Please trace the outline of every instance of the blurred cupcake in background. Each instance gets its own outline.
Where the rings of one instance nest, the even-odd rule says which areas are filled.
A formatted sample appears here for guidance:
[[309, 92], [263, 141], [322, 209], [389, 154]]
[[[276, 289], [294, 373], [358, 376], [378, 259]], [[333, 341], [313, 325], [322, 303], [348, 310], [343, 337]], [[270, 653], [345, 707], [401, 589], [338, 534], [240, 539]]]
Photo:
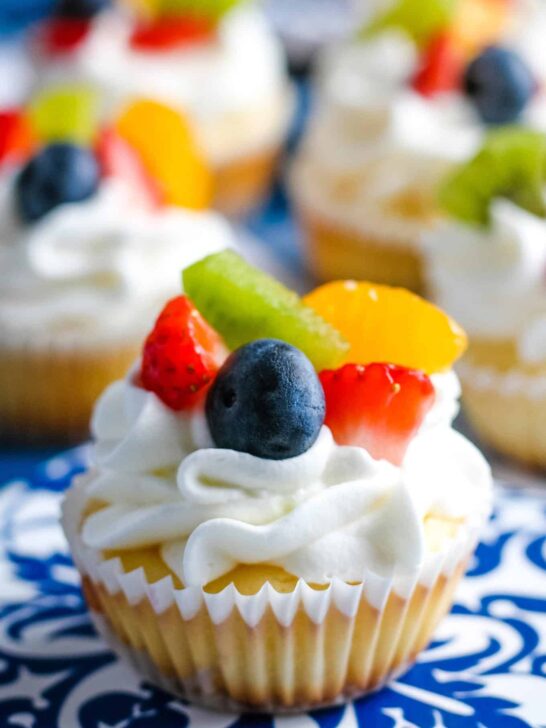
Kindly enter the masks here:
[[241, 215], [260, 202], [271, 180], [293, 110], [293, 94], [287, 78], [283, 52], [261, 11], [250, 2], [231, 0], [212, 2], [205, 0], [129, 0], [116, 6], [106, 0], [60, 0], [55, 15], [38, 29], [30, 41], [40, 82], [90, 82], [102, 88], [108, 108], [116, 108], [134, 96], [148, 96], [172, 105], [186, 113], [194, 127], [197, 140], [214, 172], [214, 205], [228, 214]]
[[91, 89], [66, 87], [41, 94], [28, 108], [0, 114], [0, 396], [0, 435], [21, 439], [77, 438], [85, 433], [91, 407], [98, 394], [133, 361], [141, 339], [166, 297], [179, 289], [179, 266], [232, 244], [231, 230], [216, 214], [204, 211], [210, 201], [211, 182], [207, 166], [198, 154], [187, 123], [178, 113], [152, 101], [135, 101], [105, 128], [96, 125], [96, 95]]
[[421, 233], [436, 226], [440, 215], [435, 193], [438, 182], [453, 164], [474, 154], [489, 127], [520, 121], [535, 127], [546, 128], [546, 97], [539, 83], [546, 74], [543, 45], [536, 37], [546, 31], [546, 13], [539, 3], [501, 0], [460, 0], [454, 3], [443, 0], [397, 0], [387, 7], [374, 2], [358, 39], [327, 52], [320, 66], [318, 107], [293, 169], [292, 185], [296, 206], [302, 221], [308, 264], [318, 278], [361, 277], [420, 290], [423, 284]]
[[534, 466], [546, 467], [546, 208], [544, 192], [546, 163], [546, 136], [514, 126], [491, 134], [478, 154], [452, 174], [442, 186], [440, 198], [451, 218], [436, 231], [425, 236], [429, 284], [434, 298], [460, 321], [470, 335], [469, 350], [459, 369], [465, 409], [478, 435], [499, 451]]

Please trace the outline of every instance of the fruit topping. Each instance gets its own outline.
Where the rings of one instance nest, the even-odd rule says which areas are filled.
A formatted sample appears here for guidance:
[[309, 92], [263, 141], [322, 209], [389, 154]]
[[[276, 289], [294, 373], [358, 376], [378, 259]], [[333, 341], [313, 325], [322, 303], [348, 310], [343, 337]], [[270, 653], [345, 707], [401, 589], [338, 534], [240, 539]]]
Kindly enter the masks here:
[[38, 41], [44, 52], [49, 55], [59, 55], [72, 52], [85, 40], [89, 33], [91, 28], [90, 21], [84, 18], [70, 17], [66, 18], [62, 17], [53, 17], [43, 24], [39, 33]]
[[222, 16], [247, 0], [132, 0], [133, 4], [138, 6], [143, 15], [150, 17], [159, 17], [174, 18], [182, 16], [195, 18], [198, 17], [204, 17], [216, 21], [220, 20]]
[[521, 127], [508, 127], [495, 130], [489, 134], [482, 148], [474, 158], [457, 169], [447, 178], [440, 190], [440, 203], [451, 216], [467, 223], [485, 225], [489, 222], [490, 202], [497, 197], [504, 197], [530, 212], [539, 216], [545, 216], [546, 210], [543, 193], [544, 177], [546, 169], [546, 138], [543, 134]]
[[30, 117], [33, 125], [39, 138], [46, 142], [68, 141], [80, 144], [89, 144], [96, 133], [99, 101], [98, 93], [90, 87], [79, 85], [60, 85], [46, 90], [37, 95], [29, 109]]
[[66, 142], [47, 146], [29, 160], [24, 168], [20, 171], [16, 180], [16, 199], [20, 215], [25, 222], [35, 222], [63, 203], [79, 202], [90, 198], [98, 188], [100, 173], [98, 162], [93, 154], [87, 149]]
[[179, 296], [168, 302], [159, 316], [152, 331], [147, 337], [143, 352], [140, 380], [144, 388], [155, 393], [167, 406], [177, 411], [190, 408], [201, 401], [225, 357], [225, 349], [219, 336], [202, 317], [187, 297]]
[[427, 46], [422, 57], [420, 66], [412, 81], [413, 88], [425, 97], [431, 97], [437, 94], [452, 91], [459, 88], [465, 63], [464, 55], [451, 34], [445, 32], [433, 37]]
[[211, 174], [196, 144], [189, 122], [183, 115], [163, 104], [150, 100], [140, 100], [131, 104], [119, 117], [115, 125], [117, 132], [138, 152], [145, 167], [158, 184], [165, 203], [193, 209], [204, 209], [210, 205], [212, 192]]
[[54, 12], [56, 16], [64, 18], [91, 18], [108, 8], [111, 4], [111, 0], [58, 0]]
[[431, 373], [447, 370], [464, 352], [467, 342], [466, 335], [456, 322], [435, 306], [405, 289], [354, 281], [336, 281], [322, 286], [307, 295], [303, 300], [340, 332], [351, 345], [344, 357], [344, 363], [366, 364], [372, 362], [387, 362]]
[[490, 46], [469, 64], [464, 75], [464, 90], [476, 108], [483, 121], [488, 124], [509, 124], [518, 119], [537, 90], [537, 84], [530, 69], [522, 58], [516, 52], [497, 46]]
[[335, 371], [324, 371], [319, 375], [326, 397], [326, 416], [325, 423], [331, 430], [337, 444], [363, 447], [374, 459], [385, 459], [396, 465], [400, 465], [410, 442], [420, 427], [435, 398], [434, 388], [428, 376], [420, 371], [390, 364], [373, 363], [365, 365], [348, 364]]
[[220, 370], [207, 396], [206, 413], [210, 432], [217, 447], [248, 453], [265, 459], [280, 460], [295, 457], [307, 451], [316, 440], [324, 421], [325, 405], [323, 389], [310, 361], [302, 352], [285, 342], [273, 339], [262, 339], [251, 342], [232, 353]]
[[205, 18], [181, 17], [166, 17], [155, 20], [140, 22], [136, 27], [131, 36], [130, 42], [133, 48], [142, 51], [154, 51], [169, 50], [177, 47], [207, 42], [215, 37], [215, 25], [212, 21]]
[[495, 42], [504, 35], [512, 18], [512, 0], [459, 0], [455, 12], [451, 26], [451, 30], [456, 40], [469, 56], [474, 55], [487, 46]]
[[457, 4], [457, 0], [420, 0], [418, 8], [414, 0], [396, 0], [383, 14], [379, 14], [370, 24], [363, 29], [362, 36], [368, 37], [391, 28], [397, 28], [407, 33], [420, 46], [427, 44], [431, 37], [449, 26]]
[[138, 154], [127, 141], [123, 138], [112, 128], [105, 128], [100, 132], [95, 151], [100, 164], [102, 176], [125, 180], [136, 190], [140, 192], [139, 197], [145, 206], [156, 208], [162, 205], [161, 191], [153, 178], [147, 172]]
[[298, 296], [269, 275], [253, 267], [233, 251], [224, 251], [207, 257], [187, 268], [183, 274], [184, 289], [204, 316], [220, 333], [230, 348], [235, 349], [242, 345], [263, 337], [280, 339], [298, 347], [311, 361], [317, 370], [338, 366], [349, 348], [340, 334], [310, 307], [304, 304]]
[[35, 144], [35, 137], [28, 118], [24, 113], [18, 110], [6, 110], [0, 112], [0, 165], [14, 163], [18, 163], [26, 159], [31, 153]]

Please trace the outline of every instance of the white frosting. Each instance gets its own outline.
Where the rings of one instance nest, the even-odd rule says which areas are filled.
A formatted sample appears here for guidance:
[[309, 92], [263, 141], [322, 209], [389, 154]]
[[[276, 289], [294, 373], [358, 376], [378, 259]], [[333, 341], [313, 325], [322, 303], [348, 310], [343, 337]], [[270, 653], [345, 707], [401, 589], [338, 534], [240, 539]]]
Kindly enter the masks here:
[[195, 260], [233, 245], [233, 235], [227, 224], [213, 213], [198, 213], [176, 208], [148, 210], [136, 199], [132, 190], [119, 180], [104, 180], [97, 194], [85, 202], [61, 205], [35, 224], [25, 227], [14, 218], [13, 179], [6, 177], [0, 181], [0, 316], [0, 334], [4, 337], [27, 340], [31, 336], [34, 344], [54, 334], [57, 342], [87, 342], [92, 345], [104, 339], [137, 340], [147, 331], [166, 299], [181, 292], [181, 270]]
[[[453, 163], [467, 159], [480, 147], [487, 129], [473, 106], [461, 92], [447, 93], [428, 98], [411, 89], [410, 81], [418, 67], [419, 59], [416, 47], [403, 33], [392, 29], [364, 42], [353, 42], [331, 50], [323, 57], [319, 78], [319, 103], [295, 169], [295, 193], [305, 205], [318, 210], [340, 224], [357, 228], [362, 234], [417, 247], [424, 224], [422, 220], [397, 216], [388, 203], [399, 193], [410, 190], [432, 199], [439, 181]], [[522, 2], [513, 24], [502, 42], [517, 49], [535, 70], [539, 79], [546, 80], [543, 42], [526, 41], [529, 35], [543, 39], [546, 32], [546, 12], [534, 2]], [[546, 130], [546, 92], [541, 88], [526, 110], [523, 120], [532, 127]]]
[[512, 339], [517, 341], [520, 355], [523, 360], [533, 364], [546, 362], [546, 221], [527, 212], [506, 200], [498, 199], [491, 205], [491, 225], [487, 228], [474, 227], [453, 221], [444, 223], [438, 230], [425, 235], [428, 279], [435, 298], [441, 307], [449, 311], [471, 335], [488, 339]]
[[86, 497], [109, 504], [86, 519], [81, 534], [86, 547], [99, 550], [159, 545], [164, 560], [187, 586], [202, 586], [242, 563], [268, 563], [278, 565], [306, 581], [324, 583], [334, 578], [357, 582], [368, 570], [381, 576], [412, 575], [418, 570], [425, 556], [423, 517], [428, 514], [467, 519], [488, 512], [491, 481], [488, 466], [475, 448], [451, 428], [451, 420], [457, 409], [458, 384], [454, 374], [435, 376], [437, 401], [410, 447], [402, 467], [374, 460], [361, 448], [336, 445], [328, 428], [323, 427], [312, 449], [297, 457], [280, 461], [265, 460], [244, 453], [212, 448], [202, 412], [175, 414], [151, 394], [133, 385], [132, 378], [113, 384], [99, 401], [91, 427], [96, 440], [95, 473], [86, 486]]
[[132, 25], [130, 19], [117, 12], [105, 12], [95, 20], [90, 35], [70, 57], [69, 63], [62, 57], [56, 62], [38, 55], [36, 66], [41, 82], [88, 81], [104, 90], [108, 107], [116, 107], [134, 96], [152, 96], [179, 107], [194, 120], [196, 133], [213, 162], [219, 163], [255, 149], [278, 143], [287, 126], [290, 109], [288, 85], [282, 49], [259, 10], [249, 7], [232, 11], [222, 20], [217, 38], [213, 41], [164, 52], [140, 52], [131, 48], [129, 41]]

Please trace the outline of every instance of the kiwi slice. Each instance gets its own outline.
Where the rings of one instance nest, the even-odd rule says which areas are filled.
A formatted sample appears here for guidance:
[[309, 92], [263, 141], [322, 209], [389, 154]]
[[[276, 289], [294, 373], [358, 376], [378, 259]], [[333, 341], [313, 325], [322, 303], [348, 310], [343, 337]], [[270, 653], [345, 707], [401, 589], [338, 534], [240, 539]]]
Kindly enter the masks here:
[[40, 140], [46, 142], [69, 141], [81, 144], [90, 144], [97, 130], [99, 110], [99, 93], [90, 86], [75, 84], [64, 84], [51, 87], [38, 93], [29, 107], [29, 114], [35, 131]]
[[546, 216], [546, 208], [544, 196], [544, 180], [546, 169], [546, 136], [538, 132], [518, 126], [511, 126], [493, 131], [488, 135], [482, 148], [474, 158], [460, 167], [445, 180], [440, 189], [439, 197], [442, 208], [451, 216], [467, 223], [485, 225], [489, 223], [491, 201], [495, 198], [502, 197], [508, 199], [529, 212], [542, 217]]
[[217, 20], [237, 6], [249, 0], [158, 0], [158, 14], [163, 16], [170, 15], [174, 16], [181, 15], [186, 15], [194, 17], [205, 17], [213, 20]]
[[263, 338], [274, 338], [282, 340], [295, 346], [305, 353], [318, 371], [328, 368], [336, 368], [350, 347], [338, 331], [302, 302], [298, 295], [288, 289], [275, 279], [250, 265], [236, 253], [228, 250], [207, 257], [185, 269], [183, 273], [183, 288], [205, 318], [222, 336], [229, 347], [235, 349], [251, 341]]
[[405, 32], [420, 46], [425, 45], [432, 35], [449, 25], [454, 14], [458, 0], [420, 0], [417, 4], [416, 0], [397, 0], [384, 14], [380, 14], [361, 30], [361, 38], [367, 38], [391, 28], [397, 28]]

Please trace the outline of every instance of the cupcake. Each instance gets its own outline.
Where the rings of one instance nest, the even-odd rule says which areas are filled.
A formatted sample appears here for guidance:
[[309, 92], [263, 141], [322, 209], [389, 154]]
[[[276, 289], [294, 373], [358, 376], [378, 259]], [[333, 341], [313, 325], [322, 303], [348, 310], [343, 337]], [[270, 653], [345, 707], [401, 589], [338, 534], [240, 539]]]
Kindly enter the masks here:
[[150, 680], [187, 699], [221, 709], [294, 710], [324, 705], [374, 690], [412, 663], [445, 613], [475, 545], [478, 530], [489, 514], [492, 483], [489, 468], [478, 450], [452, 427], [459, 390], [451, 365], [466, 346], [463, 331], [442, 312], [409, 292], [365, 283], [337, 282], [316, 290], [303, 300], [229, 250], [195, 263], [183, 271], [184, 294], [169, 301], [146, 340], [141, 357], [125, 379], [110, 386], [99, 400], [91, 423], [95, 443], [92, 469], [74, 482], [64, 500], [63, 523], [94, 620], [108, 642]]
[[[3, 437], [22, 439], [75, 439], [86, 434], [92, 405], [107, 384], [120, 377], [137, 355], [143, 334], [152, 323], [166, 296], [179, 290], [179, 266], [233, 243], [230, 228], [214, 214], [202, 211], [209, 195], [208, 171], [194, 151], [190, 136], [181, 134], [160, 149], [154, 137], [139, 137], [146, 129], [166, 127], [184, 129], [182, 120], [150, 102], [136, 102], [111, 127], [93, 127], [89, 90], [73, 90], [43, 95], [29, 111], [19, 110], [0, 114], [0, 397], [0, 432]], [[132, 126], [143, 115], [142, 125]]]
[[454, 172], [443, 185], [440, 197], [451, 218], [425, 239], [431, 295], [461, 322], [470, 334], [470, 347], [459, 368], [463, 386], [465, 411], [479, 436], [499, 451], [534, 466], [546, 467], [546, 208], [544, 194], [544, 171], [546, 167], [546, 136], [516, 127], [493, 133], [477, 156]]
[[227, 214], [240, 215], [257, 204], [269, 186], [292, 112], [293, 100], [281, 48], [260, 11], [250, 3], [233, 0], [218, 3], [187, 0], [172, 3], [160, 1], [126, 2], [125, 12], [102, 0], [60, 0], [55, 17], [39, 28], [30, 41], [39, 83], [92, 83], [102, 88], [108, 108], [115, 108], [136, 96], [155, 98], [182, 111], [189, 116], [200, 146], [214, 173], [215, 206]]
[[311, 271], [320, 279], [355, 276], [421, 290], [423, 285], [422, 233], [435, 227], [440, 215], [435, 195], [437, 183], [451, 166], [476, 152], [488, 127], [519, 120], [534, 127], [546, 128], [546, 96], [541, 86], [546, 74], [542, 41], [546, 27], [546, 13], [541, 3], [498, 0], [461, 0], [454, 2], [398, 0], [384, 14], [381, 8], [367, 22], [359, 38], [329, 52], [322, 60], [319, 76], [318, 104], [293, 169], [292, 192], [302, 225], [305, 254]]

